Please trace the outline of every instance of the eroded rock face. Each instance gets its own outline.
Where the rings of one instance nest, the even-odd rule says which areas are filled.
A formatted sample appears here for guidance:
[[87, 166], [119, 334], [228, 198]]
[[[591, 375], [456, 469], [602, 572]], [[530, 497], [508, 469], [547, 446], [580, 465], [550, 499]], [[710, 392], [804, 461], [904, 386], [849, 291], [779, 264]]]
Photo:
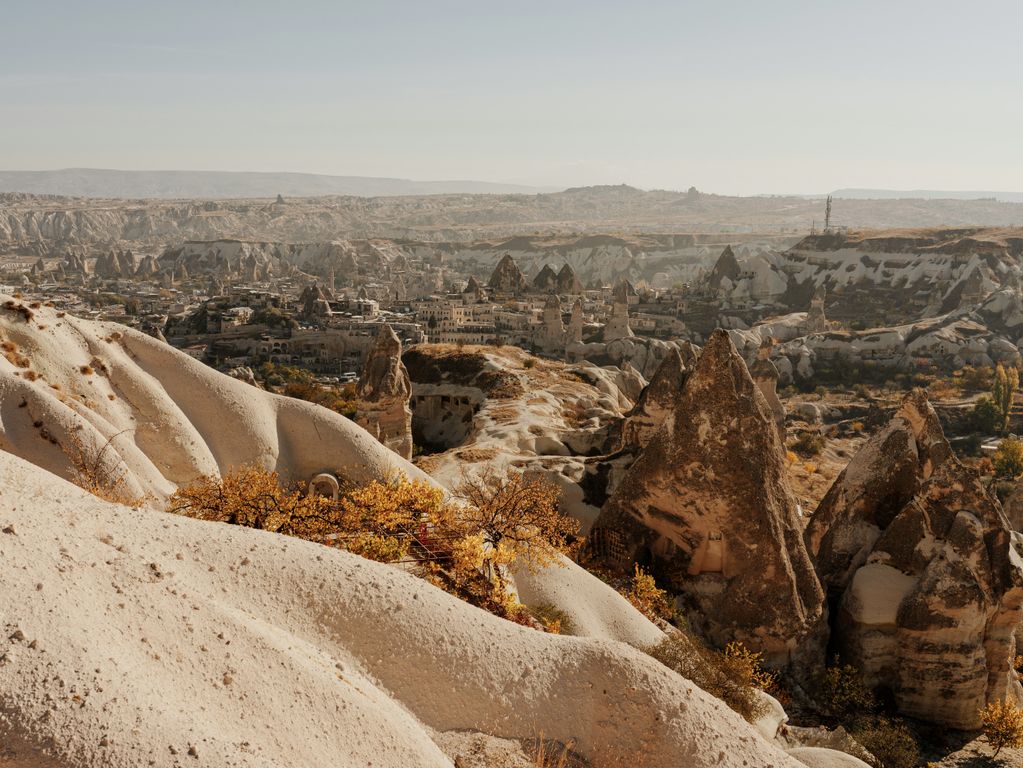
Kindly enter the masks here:
[[628, 296], [636, 292], [627, 281], [621, 281], [614, 287], [612, 310], [611, 314], [605, 326], [603, 334], [603, 341], [609, 342], [619, 339], [633, 337], [634, 334], [629, 324], [628, 303]]
[[401, 342], [389, 325], [382, 325], [374, 346], [368, 355], [356, 389], [358, 400], [356, 422], [382, 443], [407, 460], [412, 457], [412, 415], [409, 403], [412, 390], [409, 375], [401, 360]]
[[505, 254], [496, 266], [489, 281], [489, 287], [496, 292], [517, 294], [525, 288], [526, 278], [510, 254]]
[[897, 414], [883, 429], [868, 440], [838, 477], [821, 502], [808, 524], [805, 533], [806, 546], [814, 557], [816, 569], [823, 585], [834, 594], [844, 591], [856, 569], [863, 565], [881, 534], [918, 491], [921, 483], [933, 473], [935, 467], [950, 459], [952, 454], [933, 409], [922, 392], [916, 391], [907, 396]]
[[766, 337], [759, 348], [757, 358], [750, 369], [750, 373], [765, 399], [771, 411], [783, 443], [785, 439], [785, 409], [777, 394], [777, 386], [780, 375], [777, 367], [770, 357], [773, 346], [773, 341], [770, 337]]
[[956, 459], [943, 435], [936, 415], [921, 389], [909, 394], [888, 426], [864, 445], [821, 502], [806, 531], [807, 546], [815, 556], [818, 574], [838, 608], [833, 619], [833, 642], [844, 658], [859, 669], [868, 685], [890, 691], [901, 713], [965, 730], [979, 727], [978, 710], [991, 700], [1023, 695], [1011, 666], [1016, 647], [1012, 636], [1023, 611], [1023, 570], [1002, 508], [980, 483], [979, 476]]
[[557, 290], [561, 293], [580, 294], [584, 291], [583, 286], [575, 271], [567, 262], [560, 270], [557, 275]]
[[688, 372], [678, 349], [672, 349], [666, 356], [647, 386], [641, 392], [632, 410], [626, 414], [622, 432], [623, 449], [641, 451], [664, 424], [678, 403]]
[[[627, 567], [634, 561], [649, 561], [660, 577], [685, 598], [690, 624], [717, 645], [737, 640], [765, 654], [765, 660], [777, 667], [793, 661], [806, 673], [822, 660], [824, 633], [824, 597], [802, 540], [795, 499], [787, 483], [780, 441], [770, 409], [724, 330], [713, 332], [662, 428], [651, 439], [599, 515], [591, 540], [597, 553]], [[668, 364], [658, 390], [669, 399], [682, 362], [680, 356]]]

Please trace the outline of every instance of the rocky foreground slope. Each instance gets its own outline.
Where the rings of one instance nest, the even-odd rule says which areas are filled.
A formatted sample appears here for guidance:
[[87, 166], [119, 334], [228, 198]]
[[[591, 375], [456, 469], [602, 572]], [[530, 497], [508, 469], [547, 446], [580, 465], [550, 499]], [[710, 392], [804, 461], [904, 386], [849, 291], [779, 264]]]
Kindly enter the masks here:
[[575, 752], [600, 766], [798, 766], [720, 702], [638, 651], [621, 643], [549, 635], [493, 617], [393, 568], [321, 546], [273, 534], [111, 505], [7, 453], [0, 452], [0, 561], [4, 583], [0, 595], [0, 741], [20, 746], [21, 759], [40, 758], [36, 765], [133, 767], [139, 765], [452, 767], [441, 746], [457, 730], [522, 741], [543, 737], [573, 742]]
[[[158, 507], [175, 489], [206, 475], [216, 477], [242, 465], [256, 465], [279, 472], [285, 481], [304, 484], [323, 472], [356, 485], [400, 473], [412, 479], [433, 480], [348, 419], [319, 406], [265, 392], [213, 370], [160, 341], [121, 326], [78, 319], [46, 307], [32, 307], [0, 295], [0, 448], [66, 479], [78, 476], [83, 458], [93, 476], [122, 479], [117, 489], [125, 497], [142, 497]], [[520, 589], [566, 612], [581, 634], [617, 639], [644, 646], [658, 642], [663, 635], [615, 591], [567, 559], [562, 566], [521, 574]]]

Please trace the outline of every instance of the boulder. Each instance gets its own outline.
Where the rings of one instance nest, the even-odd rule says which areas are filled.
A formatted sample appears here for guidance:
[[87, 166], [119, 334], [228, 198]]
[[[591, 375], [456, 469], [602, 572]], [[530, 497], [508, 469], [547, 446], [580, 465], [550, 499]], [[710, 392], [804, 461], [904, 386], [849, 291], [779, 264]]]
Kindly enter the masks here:
[[[823, 658], [824, 624], [824, 596], [803, 543], [795, 498], [788, 485], [781, 441], [770, 409], [724, 330], [714, 331], [668, 416], [616, 489], [598, 517], [590, 540], [596, 555], [630, 569], [633, 562], [649, 563], [667, 587], [680, 594], [688, 609], [687, 621], [717, 646], [736, 640], [763, 654], [767, 663], [778, 668], [792, 661], [800, 673], [809, 674]], [[663, 386], [669, 396], [680, 365], [678, 359], [664, 369]]]

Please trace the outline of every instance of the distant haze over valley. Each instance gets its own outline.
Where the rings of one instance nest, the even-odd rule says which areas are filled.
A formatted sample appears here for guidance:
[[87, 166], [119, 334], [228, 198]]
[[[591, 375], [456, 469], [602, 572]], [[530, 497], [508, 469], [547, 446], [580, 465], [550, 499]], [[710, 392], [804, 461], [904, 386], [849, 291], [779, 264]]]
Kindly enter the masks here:
[[[473, 180], [415, 180], [398, 178], [281, 172], [157, 170], [132, 170], [69, 168], [43, 171], [0, 170], [0, 193], [20, 193], [82, 197], [134, 199], [219, 199], [334, 196], [379, 197], [458, 194], [545, 194], [583, 185], [540, 186]], [[832, 191], [834, 198], [852, 200], [996, 200], [1000, 202], [1023, 202], [1023, 192], [940, 190], [896, 190], [865, 188], [845, 188]], [[828, 192], [791, 195], [807, 199], [825, 198]], [[788, 195], [766, 193], [762, 196], [784, 197]], [[676, 189], [683, 190], [689, 185], [679, 184]]]
[[554, 187], [538, 187], [469, 180], [418, 181], [405, 179], [281, 172], [175, 171], [136, 171], [105, 169], [73, 168], [47, 171], [0, 171], [0, 192], [17, 192], [85, 197], [122, 198], [264, 198], [278, 195], [307, 197], [333, 195], [369, 197], [444, 194], [533, 194], [558, 190]]

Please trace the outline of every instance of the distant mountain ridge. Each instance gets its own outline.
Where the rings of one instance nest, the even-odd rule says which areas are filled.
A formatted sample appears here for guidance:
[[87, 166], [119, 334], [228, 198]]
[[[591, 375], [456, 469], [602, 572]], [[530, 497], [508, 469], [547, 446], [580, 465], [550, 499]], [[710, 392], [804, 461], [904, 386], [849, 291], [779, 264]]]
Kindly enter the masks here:
[[394, 178], [328, 175], [282, 172], [184, 171], [130, 171], [106, 169], [71, 168], [47, 171], [0, 171], [0, 193], [15, 192], [79, 197], [173, 199], [196, 198], [271, 198], [277, 196], [309, 197], [331, 195], [370, 197], [445, 194], [534, 194], [557, 191], [557, 188], [528, 186], [469, 180], [421, 181]]
[[953, 191], [931, 190], [892, 190], [856, 188], [836, 189], [832, 194], [835, 198], [846, 199], [864, 199], [885, 200], [889, 199], [966, 200], [972, 200], [993, 199], [1002, 202], [1023, 202], [1023, 192], [989, 191]]

